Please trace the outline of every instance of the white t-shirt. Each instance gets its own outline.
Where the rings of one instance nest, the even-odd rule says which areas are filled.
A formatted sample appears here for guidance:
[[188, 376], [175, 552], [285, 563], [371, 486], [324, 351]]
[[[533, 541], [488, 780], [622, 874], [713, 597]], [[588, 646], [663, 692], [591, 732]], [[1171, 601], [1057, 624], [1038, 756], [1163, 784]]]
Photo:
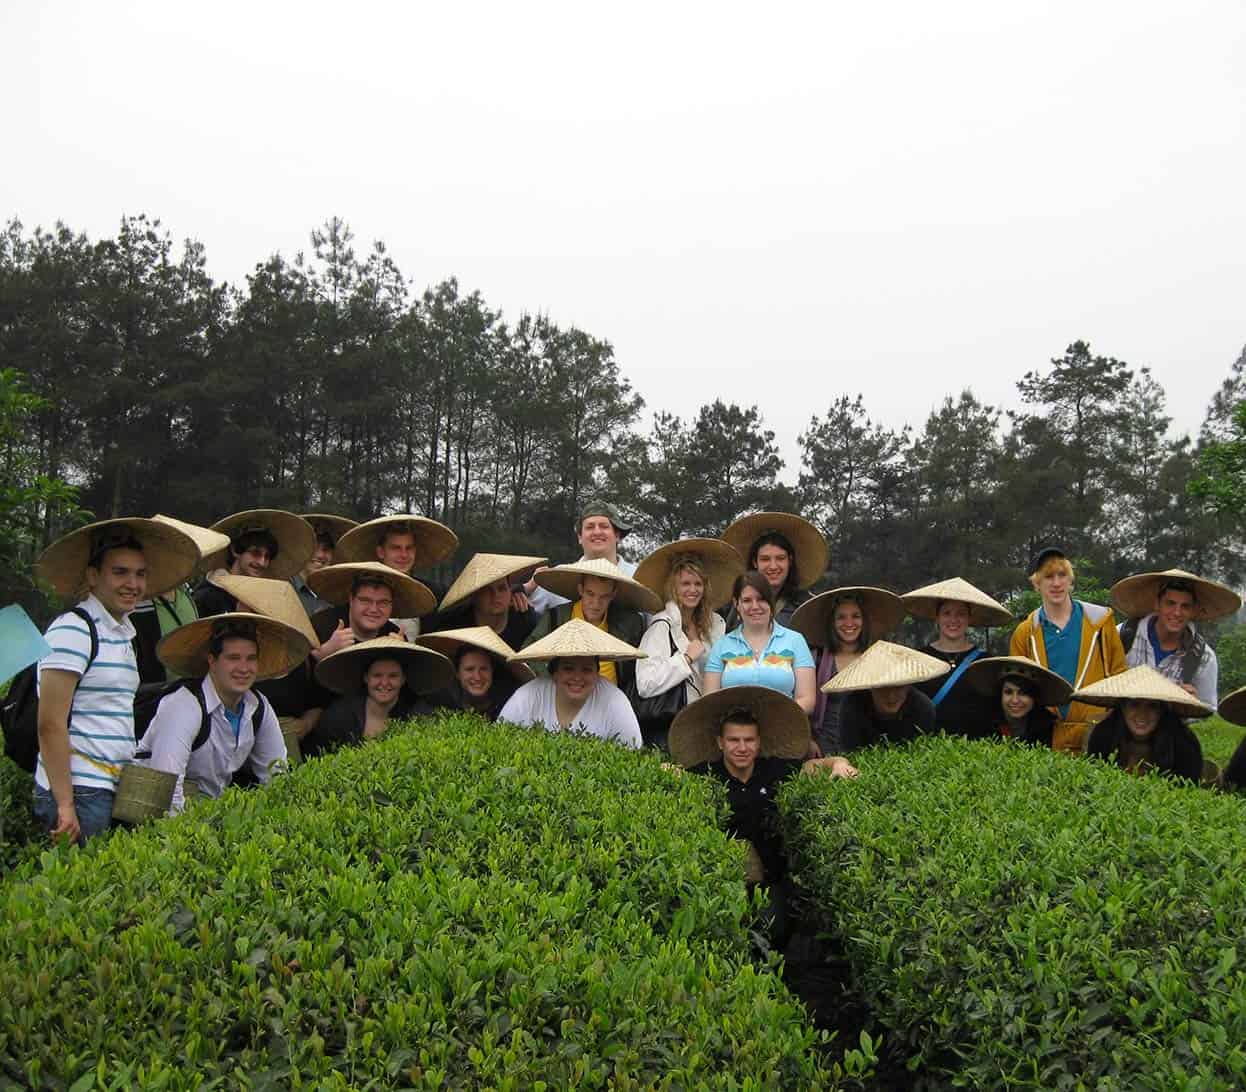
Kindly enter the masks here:
[[[574, 732], [614, 740], [626, 746], [640, 749], [642, 740], [636, 715], [626, 697], [617, 686], [598, 675], [596, 683], [570, 730]], [[553, 733], [561, 730], [556, 709], [556, 689], [554, 681], [548, 677], [541, 677], [524, 684], [508, 699], [499, 716], [500, 720], [522, 725], [540, 724]]]

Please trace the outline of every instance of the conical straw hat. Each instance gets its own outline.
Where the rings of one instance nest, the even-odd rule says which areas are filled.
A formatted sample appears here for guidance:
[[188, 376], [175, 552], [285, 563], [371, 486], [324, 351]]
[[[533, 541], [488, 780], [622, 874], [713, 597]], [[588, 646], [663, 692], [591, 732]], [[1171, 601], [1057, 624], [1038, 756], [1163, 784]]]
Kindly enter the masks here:
[[758, 719], [762, 756], [795, 759], [805, 759], [810, 745], [810, 724], [808, 716], [794, 700], [779, 692], [765, 687], [749, 685], [729, 687], [701, 697], [681, 710], [672, 723], [669, 735], [669, 748], [674, 761], [685, 768], [704, 762], [717, 760], [720, 756], [717, 740], [719, 723], [728, 711], [739, 708], [749, 709]]
[[1073, 701], [1097, 706], [1112, 707], [1126, 700], [1147, 700], [1164, 703], [1180, 716], [1205, 717], [1212, 715], [1213, 709], [1197, 699], [1149, 665], [1135, 667], [1075, 691], [1072, 697]]
[[450, 528], [436, 521], [412, 514], [399, 514], [377, 518], [359, 525], [348, 532], [339, 539], [335, 551], [335, 562], [373, 562], [377, 561], [376, 550], [389, 530], [409, 531], [414, 535], [416, 543], [415, 569], [431, 566], [451, 557], [459, 545], [458, 537]]
[[730, 602], [734, 582], [745, 569], [744, 560], [736, 549], [724, 540], [708, 538], [687, 538], [663, 545], [643, 560], [634, 572], [634, 579], [654, 592], [661, 600], [665, 600], [667, 582], [673, 567], [686, 559], [695, 560], [705, 573], [708, 584], [706, 600], [710, 608], [718, 608]]
[[[211, 529], [227, 535], [231, 540], [242, 532], [255, 529], [265, 529], [276, 539], [278, 546], [277, 556], [271, 560], [266, 572], [267, 579], [288, 580], [300, 572], [315, 550], [315, 532], [309, 523], [293, 513], [282, 510], [259, 509], [234, 513], [213, 524]], [[228, 543], [226, 547], [204, 558], [201, 567], [207, 571], [229, 567]]]
[[513, 649], [489, 626], [477, 626], [437, 632], [418, 636], [415, 643], [437, 650], [453, 661], [460, 648], [471, 647], [486, 652], [506, 666], [515, 679], [521, 683], [531, 681], [535, 676], [534, 670], [525, 663], [510, 660], [515, 654]]
[[188, 580], [199, 561], [199, 550], [194, 538], [168, 523], [142, 518], [116, 518], [92, 523], [70, 532], [46, 548], [35, 564], [35, 573], [52, 586], [64, 598], [77, 599], [85, 589], [85, 570], [92, 555], [103, 544], [119, 545], [131, 537], [142, 545], [147, 570], [146, 595], [152, 597], [166, 593]]
[[338, 515], [326, 513], [304, 513], [300, 516], [309, 523], [318, 534], [322, 529], [328, 533], [335, 543], [351, 530], [359, 525], [357, 521]]
[[315, 594], [334, 605], [345, 605], [349, 600], [351, 589], [356, 576], [366, 574], [383, 581], [393, 594], [392, 618], [419, 618], [436, 608], [435, 594], [420, 581], [376, 561], [335, 564], [310, 573], [307, 579], [308, 585]]
[[562, 565], [535, 573], [535, 579], [538, 585], [566, 599], [574, 601], [579, 598], [578, 583], [582, 576], [591, 576], [616, 581], [616, 592], [615, 601], [631, 609], [644, 612], [658, 612], [664, 607], [661, 599], [648, 588], [623, 572], [620, 568], [604, 557]]
[[445, 594], [440, 606], [441, 611], [446, 611], [471, 597], [476, 592], [501, 579], [511, 579], [547, 562], [548, 558], [486, 553], [477, 553], [471, 559]]
[[854, 600], [862, 606], [867, 622], [869, 639], [873, 641], [890, 632], [901, 622], [906, 612], [903, 600], [895, 594], [885, 589], [867, 586], [846, 586], [829, 590], [811, 598], [796, 609], [788, 623], [788, 628], [795, 629], [804, 635], [811, 648], [827, 648], [835, 609], [842, 600]]
[[602, 660], [620, 661], [646, 658], [647, 654], [591, 624], [578, 619], [572, 619], [557, 628], [545, 637], [513, 655], [512, 660], [525, 662], [544, 661], [562, 657], [595, 657]]
[[298, 630], [308, 641], [312, 648], [319, 648], [320, 642], [298, 594], [288, 581], [244, 576], [230, 573], [222, 568], [209, 574], [208, 581], [234, 597], [241, 609], [278, 620]]
[[157, 658], [174, 674], [184, 677], [203, 677], [208, 671], [207, 658], [211, 637], [215, 627], [227, 622], [248, 623], [254, 626], [258, 640], [259, 662], [257, 681], [284, 676], [307, 659], [311, 647], [306, 637], [298, 630], [276, 619], [253, 613], [232, 612], [200, 619], [177, 628], [161, 639], [156, 648]]
[[919, 588], [901, 597], [909, 613], [916, 617], [934, 620], [941, 602], [952, 601], [964, 603], [970, 607], [969, 623], [973, 626], [997, 626], [1010, 624], [1015, 620], [1004, 606], [959, 576]]
[[1223, 719], [1237, 725], [1246, 725], [1246, 687], [1241, 687], [1228, 694], [1220, 701], [1217, 712]]
[[1117, 582], [1111, 589], [1112, 604], [1129, 618], [1141, 618], [1155, 611], [1160, 588], [1170, 583], [1184, 583], [1192, 590], [1196, 600], [1192, 618], [1201, 621], [1210, 621], [1228, 616], [1240, 609], [1242, 601], [1238, 594], [1224, 585], [1179, 569], [1137, 574]]
[[194, 540], [199, 550], [201, 560], [229, 547], [229, 537], [212, 529], [163, 515], [158, 514], [152, 518], [157, 522], [164, 523], [184, 533]]
[[404, 686], [416, 693], [423, 694], [443, 689], [449, 685], [454, 676], [452, 661], [438, 651], [406, 642], [403, 638], [391, 635], [360, 642], [337, 651], [321, 660], [315, 671], [317, 680], [325, 687], [338, 693], [350, 693], [362, 690], [364, 673], [371, 663], [380, 659], [393, 659], [401, 665], [406, 677]]
[[1032, 683], [1038, 690], [1038, 704], [1042, 706], [1060, 706], [1069, 702], [1073, 688], [1064, 678], [1033, 661], [1022, 657], [1003, 656], [976, 659], [965, 671], [964, 678], [978, 693], [994, 698], [1003, 679], [1009, 676], [1020, 677]]
[[766, 533], [775, 532], [781, 534], [791, 542], [796, 554], [796, 581], [801, 588], [807, 588], [821, 578], [829, 565], [830, 557], [829, 547], [823, 535], [813, 524], [799, 516], [790, 513], [760, 512], [743, 517], [733, 522], [723, 533], [722, 538], [734, 547], [747, 565], [753, 544]]
[[837, 674], [820, 689], [828, 694], [916, 684], [945, 675], [950, 671], [950, 665], [944, 661], [906, 647], [883, 641], [873, 644], [845, 670]]

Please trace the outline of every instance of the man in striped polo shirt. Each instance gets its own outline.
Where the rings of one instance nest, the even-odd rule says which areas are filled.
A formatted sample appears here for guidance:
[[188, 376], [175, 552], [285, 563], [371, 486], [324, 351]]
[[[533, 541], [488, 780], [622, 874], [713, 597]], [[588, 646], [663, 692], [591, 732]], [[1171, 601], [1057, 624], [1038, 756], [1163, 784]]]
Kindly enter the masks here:
[[158, 594], [187, 578], [199, 555], [193, 541], [179, 530], [143, 519], [106, 521], [71, 533], [47, 549], [35, 570], [68, 599], [85, 585], [86, 594], [75, 610], [59, 615], [45, 633], [52, 652], [39, 661], [37, 722], [39, 755], [35, 773], [34, 812], [53, 837], [81, 841], [110, 827], [115, 790], [123, 767], [131, 762], [135, 752], [133, 702], [139, 676], [133, 642], [135, 631], [127, 616], [151, 589]]

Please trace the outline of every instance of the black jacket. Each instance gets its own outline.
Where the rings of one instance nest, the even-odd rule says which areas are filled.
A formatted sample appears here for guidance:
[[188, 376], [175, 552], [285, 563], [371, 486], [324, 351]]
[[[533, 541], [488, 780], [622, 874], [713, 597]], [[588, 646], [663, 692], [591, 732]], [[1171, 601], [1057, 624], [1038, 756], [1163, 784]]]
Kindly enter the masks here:
[[[366, 722], [366, 694], [356, 693], [340, 696], [324, 711], [317, 724], [300, 742], [301, 753], [307, 758], [335, 751], [341, 747], [363, 742]], [[424, 700], [404, 689], [386, 720], [395, 720], [424, 715], [432, 710]]]
[[845, 695], [839, 710], [838, 722], [834, 729], [825, 733], [825, 742], [820, 738], [824, 755], [844, 754], [882, 742], [895, 743], [908, 743], [921, 735], [933, 733], [935, 729], [935, 710], [930, 698], [914, 687], [910, 687], [909, 695], [896, 718], [884, 720], [876, 716], [869, 690], [852, 692]]
[[[638, 647], [645, 629], [644, 618], [640, 612], [627, 608], [613, 601], [607, 610], [606, 627], [608, 633], [634, 647]], [[616, 666], [619, 688], [629, 694], [634, 694], [635, 661], [617, 661]], [[555, 624], [561, 625], [570, 620], [573, 603], [558, 607]]]
[[[995, 734], [996, 704], [992, 698], [981, 694], [968, 684], [963, 674], [935, 709], [935, 728], [946, 733], [972, 739], [993, 738]], [[973, 650], [952, 653], [939, 650], [932, 645], [926, 645], [918, 651], [950, 664], [953, 672]], [[914, 685], [933, 701], [948, 679], [948, 674]]]
[[[1197, 783], [1201, 778], [1203, 762], [1200, 743], [1194, 733], [1177, 715], [1166, 709], [1151, 739], [1150, 753], [1146, 760], [1154, 767], [1169, 776], [1185, 779]], [[1088, 755], [1112, 761], [1124, 767], [1121, 748], [1126, 741], [1128, 731], [1122, 711], [1117, 707], [1105, 718], [1093, 727], [1087, 740], [1086, 751]]]

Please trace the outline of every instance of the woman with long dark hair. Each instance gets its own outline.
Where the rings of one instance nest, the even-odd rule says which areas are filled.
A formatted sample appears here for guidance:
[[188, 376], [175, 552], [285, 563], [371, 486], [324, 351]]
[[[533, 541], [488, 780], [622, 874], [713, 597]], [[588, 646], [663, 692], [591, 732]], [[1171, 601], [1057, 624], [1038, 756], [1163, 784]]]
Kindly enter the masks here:
[[1214, 711], [1150, 666], [1139, 666], [1075, 692], [1072, 700], [1111, 708], [1110, 713], [1091, 728], [1085, 751], [1090, 756], [1112, 761], [1123, 769], [1139, 773], [1154, 769], [1169, 776], [1197, 783], [1202, 775], [1203, 765], [1201, 744], [1181, 717], [1207, 717]]
[[1054, 728], [1057, 718], [1053, 708], [1067, 703], [1072, 692], [1071, 686], [1060, 676], [1025, 658], [1008, 656], [978, 659], [967, 668], [964, 675], [964, 682], [990, 704], [995, 737], [1011, 739], [1030, 745], [1051, 748]]
[[[770, 586], [774, 603], [774, 621], [786, 626], [796, 609], [812, 596], [808, 589], [822, 577], [829, 563], [829, 548], [821, 532], [808, 521], [790, 513], [762, 512], [743, 517], [732, 523], [723, 533], [723, 539], [736, 549], [745, 562], [747, 570], [760, 572]], [[739, 625], [739, 616], [729, 611], [726, 624], [729, 631]]]

